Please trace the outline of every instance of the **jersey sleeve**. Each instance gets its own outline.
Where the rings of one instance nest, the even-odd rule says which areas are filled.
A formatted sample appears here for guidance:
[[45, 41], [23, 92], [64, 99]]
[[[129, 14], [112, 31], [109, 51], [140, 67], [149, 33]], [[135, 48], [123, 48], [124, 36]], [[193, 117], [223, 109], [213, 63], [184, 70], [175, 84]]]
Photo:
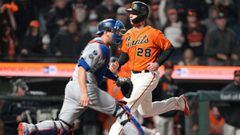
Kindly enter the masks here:
[[127, 35], [125, 33], [122, 38], [122, 42], [121, 51], [127, 53], [128, 52], [128, 48], [126, 42]]
[[161, 48], [161, 50], [165, 51], [166, 50], [171, 46], [171, 42], [167, 39], [161, 31], [157, 30], [155, 30], [154, 33], [153, 40], [154, 44]]
[[102, 57], [102, 53], [99, 45], [96, 45], [92, 44], [87, 46], [86, 47], [83, 51], [80, 57], [78, 62], [78, 66], [81, 66], [87, 71], [95, 67], [96, 67], [96, 65], [100, 62]]

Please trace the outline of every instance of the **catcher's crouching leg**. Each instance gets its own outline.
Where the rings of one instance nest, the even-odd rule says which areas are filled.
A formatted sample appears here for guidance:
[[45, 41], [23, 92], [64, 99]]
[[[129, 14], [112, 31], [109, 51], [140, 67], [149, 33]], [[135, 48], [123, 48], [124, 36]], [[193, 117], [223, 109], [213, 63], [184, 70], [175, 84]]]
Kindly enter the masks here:
[[18, 129], [18, 135], [73, 135], [73, 126], [72, 126], [64, 121], [60, 119], [57, 121], [44, 121], [35, 125], [36, 124], [28, 124], [23, 122], [19, 124]]
[[116, 101], [116, 106], [117, 104], [114, 115], [112, 116], [116, 117], [118, 122], [123, 126], [127, 123], [130, 122], [136, 127], [140, 135], [143, 135], [144, 133], [144, 132], [139, 122], [131, 115], [129, 107], [127, 106], [125, 101]]

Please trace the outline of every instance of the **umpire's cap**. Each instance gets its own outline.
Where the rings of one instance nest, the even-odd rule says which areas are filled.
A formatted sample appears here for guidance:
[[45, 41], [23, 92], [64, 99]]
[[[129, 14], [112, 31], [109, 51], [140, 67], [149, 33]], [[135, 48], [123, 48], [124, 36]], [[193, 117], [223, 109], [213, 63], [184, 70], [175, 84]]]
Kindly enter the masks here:
[[147, 19], [149, 13], [149, 9], [147, 4], [143, 2], [139, 1], [134, 1], [131, 6], [132, 7], [126, 10], [129, 14], [130, 13], [138, 15], [137, 18], [133, 19], [132, 22], [134, 23], [138, 23]]
[[26, 82], [22, 79], [17, 79], [16, 81], [12, 82], [13, 84], [13, 92], [16, 92], [18, 87], [20, 87], [26, 91], [30, 90], [29, 89], [29, 88]]

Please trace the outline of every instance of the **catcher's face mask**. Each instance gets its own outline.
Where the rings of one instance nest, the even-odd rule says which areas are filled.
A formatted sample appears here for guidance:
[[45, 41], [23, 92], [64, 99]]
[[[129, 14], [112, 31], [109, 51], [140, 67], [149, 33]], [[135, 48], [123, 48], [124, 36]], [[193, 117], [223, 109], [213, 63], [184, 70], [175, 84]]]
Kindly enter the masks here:
[[117, 20], [114, 27], [111, 31], [112, 33], [113, 31], [112, 39], [113, 37], [112, 44], [120, 45], [122, 41], [122, 37], [123, 35], [126, 31], [125, 27], [123, 23], [121, 21]]

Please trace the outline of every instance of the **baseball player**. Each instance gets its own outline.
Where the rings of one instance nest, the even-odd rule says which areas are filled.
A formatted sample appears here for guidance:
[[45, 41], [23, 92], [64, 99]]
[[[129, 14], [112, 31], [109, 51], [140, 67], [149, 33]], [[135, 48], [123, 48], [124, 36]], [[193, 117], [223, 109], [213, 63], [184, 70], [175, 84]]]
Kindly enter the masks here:
[[[167, 99], [167, 100], [152, 102], [152, 92], [157, 85], [160, 78], [158, 70], [159, 66], [163, 64], [168, 58], [172, 53], [174, 49], [169, 40], [165, 38], [161, 31], [153, 28], [145, 24], [145, 20], [147, 19], [149, 11], [148, 5], [142, 2], [138, 1], [134, 1], [131, 6], [132, 7], [126, 10], [129, 14], [130, 21], [133, 27], [124, 34], [121, 48], [122, 52], [120, 55], [118, 62], [112, 65], [115, 70], [120, 66], [124, 64], [128, 61], [132, 72], [131, 76], [131, 80], [133, 84], [133, 89], [130, 98], [124, 98], [131, 110], [131, 113], [134, 113], [137, 109], [143, 117], [149, 117], [167, 112], [171, 110], [179, 110], [184, 111], [187, 116], [189, 113], [189, 108], [185, 96], [175, 97]], [[110, 135], [114, 135], [118, 134], [122, 131], [122, 127], [117, 120], [112, 126], [109, 133]]]
[[90, 41], [83, 51], [77, 64], [71, 80], [67, 83], [65, 90], [65, 96], [63, 104], [57, 121], [53, 121], [49, 120], [41, 122], [37, 124], [20, 123], [18, 127], [18, 135], [33, 135], [37, 134], [46, 135], [66, 135], [71, 134], [72, 127], [74, 120], [80, 116], [85, 110], [87, 106], [88, 107], [104, 113], [115, 116], [117, 120], [122, 126], [130, 121], [136, 123], [136, 126], [138, 126], [140, 131], [142, 131], [140, 126], [135, 119], [131, 116], [129, 108], [126, 107], [123, 102], [115, 101], [114, 98], [99, 88], [98, 84], [99, 85], [104, 76], [111, 79], [115, 80], [117, 84], [121, 85], [124, 79], [116, 77], [108, 68], [109, 61], [110, 55], [110, 51], [109, 46], [113, 44], [119, 44], [121, 41], [121, 32], [125, 29], [123, 24], [121, 21], [112, 19], [106, 19], [99, 23], [97, 35], [100, 36]]

